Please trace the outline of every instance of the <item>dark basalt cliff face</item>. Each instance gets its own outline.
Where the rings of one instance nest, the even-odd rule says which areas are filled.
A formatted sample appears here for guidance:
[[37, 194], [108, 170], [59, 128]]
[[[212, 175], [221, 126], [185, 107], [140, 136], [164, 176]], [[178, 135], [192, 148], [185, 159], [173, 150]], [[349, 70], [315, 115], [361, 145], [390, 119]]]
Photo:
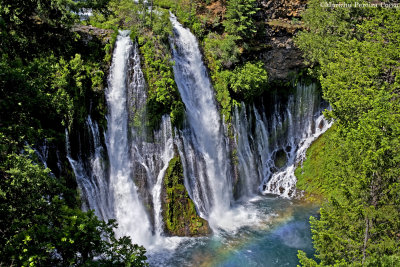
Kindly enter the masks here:
[[301, 51], [296, 47], [293, 41], [293, 37], [295, 33], [303, 28], [302, 24], [300, 21], [302, 12], [306, 6], [306, 0], [273, 0], [265, 1], [265, 0], [261, 2], [259, 15], [261, 21], [263, 21], [265, 25], [265, 43], [268, 48], [267, 50], [261, 52], [259, 56], [264, 62], [270, 78], [270, 80], [286, 80], [290, 79], [290, 74], [296, 72], [301, 68], [304, 68], [303, 60]]

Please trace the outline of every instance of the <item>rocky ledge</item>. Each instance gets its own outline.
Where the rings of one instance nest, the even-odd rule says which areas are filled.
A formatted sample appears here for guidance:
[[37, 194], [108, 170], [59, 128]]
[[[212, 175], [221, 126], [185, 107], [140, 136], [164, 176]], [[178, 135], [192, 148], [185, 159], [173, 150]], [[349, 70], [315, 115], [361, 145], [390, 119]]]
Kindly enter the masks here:
[[87, 42], [91, 41], [94, 37], [95, 38], [99, 40], [104, 44], [105, 44], [109, 43], [112, 37], [113, 31], [114, 30], [107, 29], [103, 29], [99, 28], [89, 25], [75, 25], [72, 30], [82, 35]]
[[302, 53], [295, 45], [293, 41], [293, 36], [304, 27], [301, 22], [301, 14], [305, 9], [307, 0], [273, 0], [265, 1], [265, 0], [261, 2], [260, 19], [264, 22], [265, 28], [265, 44], [269, 49], [261, 52], [260, 58], [264, 61], [271, 80], [289, 80], [291, 75], [289, 74], [296, 72], [300, 69], [305, 67], [303, 62]]

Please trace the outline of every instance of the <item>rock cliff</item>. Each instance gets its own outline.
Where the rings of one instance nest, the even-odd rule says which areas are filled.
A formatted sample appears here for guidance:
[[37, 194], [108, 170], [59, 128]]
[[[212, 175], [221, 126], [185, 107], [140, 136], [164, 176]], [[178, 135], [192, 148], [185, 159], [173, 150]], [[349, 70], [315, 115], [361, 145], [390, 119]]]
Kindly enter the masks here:
[[303, 28], [301, 21], [301, 13], [305, 10], [307, 0], [271, 0], [267, 1], [263, 0], [260, 5], [261, 9], [259, 13], [260, 20], [265, 24], [265, 43], [269, 49], [263, 51], [259, 57], [264, 61], [271, 80], [286, 80], [290, 79], [290, 74], [301, 68], [304, 68], [302, 54], [300, 50], [295, 45], [293, 41], [293, 37], [296, 32]]

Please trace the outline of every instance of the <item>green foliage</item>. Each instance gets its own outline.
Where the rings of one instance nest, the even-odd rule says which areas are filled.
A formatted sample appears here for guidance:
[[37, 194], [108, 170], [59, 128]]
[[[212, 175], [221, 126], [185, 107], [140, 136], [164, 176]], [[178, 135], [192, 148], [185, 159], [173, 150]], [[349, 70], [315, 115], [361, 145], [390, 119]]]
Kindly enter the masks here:
[[166, 230], [169, 234], [179, 236], [192, 236], [208, 234], [210, 230], [207, 221], [197, 215], [194, 203], [190, 198], [185, 188], [184, 183], [183, 170], [179, 155], [170, 160], [168, 168], [164, 178], [165, 198], [163, 202], [163, 216]]
[[71, 127], [72, 123], [82, 124], [87, 116], [88, 112], [85, 107], [89, 106], [90, 100], [96, 96], [100, 99], [99, 105], [95, 107], [98, 113], [103, 114], [101, 103], [103, 92], [104, 73], [99, 64], [83, 60], [80, 54], [76, 54], [71, 60], [59, 59], [53, 56], [37, 58], [24, 65], [17, 61], [11, 61], [5, 55], [0, 62], [0, 70], [3, 74], [0, 80], [0, 115], [2, 119], [0, 130], [21, 144], [25, 141], [35, 142], [36, 140], [58, 136], [57, 132], [61, 134], [66, 127]]
[[221, 113], [225, 120], [230, 122], [232, 106], [232, 99], [229, 90], [229, 80], [231, 73], [230, 71], [222, 71], [226, 68], [231, 68], [238, 62], [238, 58], [240, 51], [235, 42], [238, 38], [237, 36], [227, 35], [223, 36], [215, 33], [210, 33], [204, 41], [204, 49], [206, 61], [211, 72], [211, 78], [214, 84], [214, 88], [216, 92], [216, 98], [221, 107]]
[[[263, 66], [263, 62], [256, 62], [254, 63], [248, 62], [243, 66], [236, 67], [233, 71], [229, 70], [215, 71], [212, 75], [212, 79], [214, 82], [214, 87], [216, 91], [216, 98], [221, 106], [221, 112], [226, 121], [230, 121], [232, 108], [234, 105], [238, 105], [238, 101], [236, 100], [249, 102], [261, 94], [267, 89], [268, 83], [268, 78], [267, 73]], [[232, 99], [234, 95], [235, 99]]]
[[[235, 105], [239, 105], [240, 101], [250, 102], [266, 89], [268, 80], [266, 72], [261, 62], [247, 62], [241, 57], [245, 49], [250, 47], [245, 43], [255, 36], [257, 29], [257, 25], [255, 19], [255, 14], [259, 9], [255, 0], [234, 0], [226, 2], [227, 7], [223, 23], [225, 29], [225, 33], [210, 32], [203, 42], [204, 52], [207, 65], [208, 65], [216, 94], [216, 98], [220, 106], [221, 113], [226, 122], [230, 123], [232, 110]], [[220, 4], [225, 6], [225, 3]]]
[[267, 87], [268, 76], [266, 70], [262, 67], [264, 67], [262, 62], [250, 63], [252, 62], [247, 62], [244, 66], [236, 68], [233, 72], [233, 74], [230, 78], [229, 83], [231, 88], [235, 93], [239, 95], [246, 101], [250, 101], [261, 94]]
[[307, 150], [306, 155], [306, 160], [296, 168], [295, 174], [297, 181], [296, 185], [297, 189], [306, 191], [306, 193], [319, 195], [328, 198], [330, 193], [330, 190], [335, 187], [335, 180], [333, 179], [326, 180], [324, 173], [329, 163], [329, 154], [334, 148], [333, 138], [336, 133], [334, 125], [316, 140], [311, 145]]
[[199, 6], [199, 2], [190, 0], [155, 0], [154, 5], [167, 9], [173, 13], [184, 26], [190, 28], [193, 33], [199, 38], [202, 39], [204, 36], [206, 30], [204, 25], [199, 19], [196, 15], [196, 11]]
[[254, 16], [259, 9], [257, 6], [257, 0], [229, 0], [228, 3], [225, 18], [226, 19], [223, 23], [226, 32], [232, 35], [236, 35], [245, 40], [252, 38], [257, 31]]
[[235, 104], [239, 104], [234, 100], [232, 98], [229, 89], [229, 81], [232, 74], [232, 72], [228, 70], [227, 70], [219, 72], [215, 71], [211, 76], [214, 83], [214, 88], [216, 92], [216, 98], [219, 103], [220, 103], [221, 107], [221, 112], [222, 116], [224, 116], [226, 122], [229, 122], [231, 119], [231, 113], [232, 109]]
[[73, 12], [78, 12], [84, 8], [91, 8], [95, 11], [100, 10], [104, 11], [105, 6], [109, 0], [74, 1], [70, 0], [34, 0], [30, 1], [20, 0], [2, 0], [0, 7], [0, 54], [6, 53], [13, 57], [19, 57], [23, 59], [30, 59], [38, 53], [46, 52], [50, 50], [61, 53], [65, 50], [74, 38], [74, 34], [69, 31], [72, 25], [78, 21], [78, 15]]
[[59, 180], [50, 175], [50, 170], [33, 162], [34, 152], [26, 147], [26, 155], [10, 154], [0, 167], [0, 226], [2, 230], [0, 234], [0, 263], [6, 265], [37, 266], [58, 266], [85, 265], [108, 266], [115, 265], [144, 266], [146, 260], [144, 248], [132, 244], [127, 236], [119, 239], [115, 238], [113, 230], [117, 225], [114, 221], [105, 222], [99, 221], [93, 212], [85, 213], [78, 209], [71, 208], [65, 203], [64, 196], [68, 190], [62, 186]]
[[[296, 35], [296, 43], [305, 54], [306, 62], [315, 65], [328, 63], [327, 61], [334, 51], [339, 41], [346, 40], [359, 36], [356, 25], [365, 19], [371, 10], [368, 8], [327, 8], [323, 6], [319, 0], [313, 0], [308, 2], [309, 7], [302, 16], [305, 27], [309, 29], [309, 31], [303, 31]], [[369, 1], [361, 1], [348, 0], [339, 2], [355, 5], [353, 4], [356, 2], [361, 4]], [[340, 3], [337, 1], [333, 1], [332, 3]]]
[[134, 25], [138, 24], [142, 24], [142, 18], [136, 14], [141, 8], [144, 9], [144, 7], [140, 6], [133, 1], [127, 0], [109, 0], [107, 7], [107, 13], [101, 12], [93, 12], [93, 16], [90, 17], [88, 24], [101, 28], [110, 29], [116, 30], [120, 28], [124, 29], [128, 29]]
[[170, 114], [172, 124], [178, 127], [182, 126], [184, 115], [184, 106], [180, 98], [180, 95], [174, 79], [173, 68], [173, 63], [171, 59], [171, 52], [168, 38], [172, 31], [172, 26], [169, 20], [168, 13], [164, 10], [158, 10], [163, 14], [153, 19], [152, 28], [143, 30], [139, 38], [139, 47], [142, 57], [143, 72], [148, 86], [148, 91], [147, 108], [149, 121], [149, 125], [153, 130], [159, 127], [163, 114]]
[[[399, 211], [400, 173], [400, 120], [399, 99], [400, 77], [399, 32], [400, 14], [396, 9], [374, 8], [341, 8], [333, 9], [321, 8], [318, 1], [312, 1], [305, 17], [311, 32], [302, 33], [297, 41], [306, 54], [308, 61], [321, 64], [318, 71], [325, 98], [331, 103], [332, 111], [326, 112], [327, 116], [335, 119], [335, 133], [326, 138], [323, 149], [310, 151], [316, 158], [306, 159], [319, 164], [313, 168], [321, 167], [320, 171], [307, 171], [307, 160], [304, 164], [305, 171], [314, 176], [311, 191], [315, 185], [330, 199], [322, 206], [320, 219], [311, 219], [314, 244], [321, 265], [350, 265], [384, 266], [397, 265], [400, 253], [399, 247], [400, 235]], [[300, 261], [307, 266], [317, 266], [300, 253]]]
[[235, 42], [240, 38], [233, 35], [226, 35], [222, 36], [215, 33], [211, 33], [204, 39], [204, 48], [207, 55], [205, 55], [209, 62], [209, 67], [214, 70], [218, 70], [222, 68], [230, 68], [234, 66], [239, 60], [238, 56], [239, 56], [240, 52], [238, 47]]

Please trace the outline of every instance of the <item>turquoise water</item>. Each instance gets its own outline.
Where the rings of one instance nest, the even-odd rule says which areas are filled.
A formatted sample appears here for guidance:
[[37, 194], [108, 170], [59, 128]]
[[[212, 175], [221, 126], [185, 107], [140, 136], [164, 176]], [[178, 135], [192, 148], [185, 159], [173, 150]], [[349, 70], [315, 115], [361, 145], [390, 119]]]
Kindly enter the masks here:
[[[312, 242], [309, 221], [309, 216], [316, 216], [318, 212], [317, 206], [293, 200], [264, 196], [242, 205], [240, 208], [244, 208], [250, 215], [242, 214], [241, 221], [248, 218], [248, 223], [235, 229], [221, 230], [208, 237], [174, 239], [171, 243], [171, 247], [149, 254], [149, 261], [151, 266], [222, 266], [226, 267], [261, 266], [294, 266], [298, 265], [297, 250], [303, 250], [310, 256], [314, 253]], [[174, 248], [172, 245], [178, 243]]]

